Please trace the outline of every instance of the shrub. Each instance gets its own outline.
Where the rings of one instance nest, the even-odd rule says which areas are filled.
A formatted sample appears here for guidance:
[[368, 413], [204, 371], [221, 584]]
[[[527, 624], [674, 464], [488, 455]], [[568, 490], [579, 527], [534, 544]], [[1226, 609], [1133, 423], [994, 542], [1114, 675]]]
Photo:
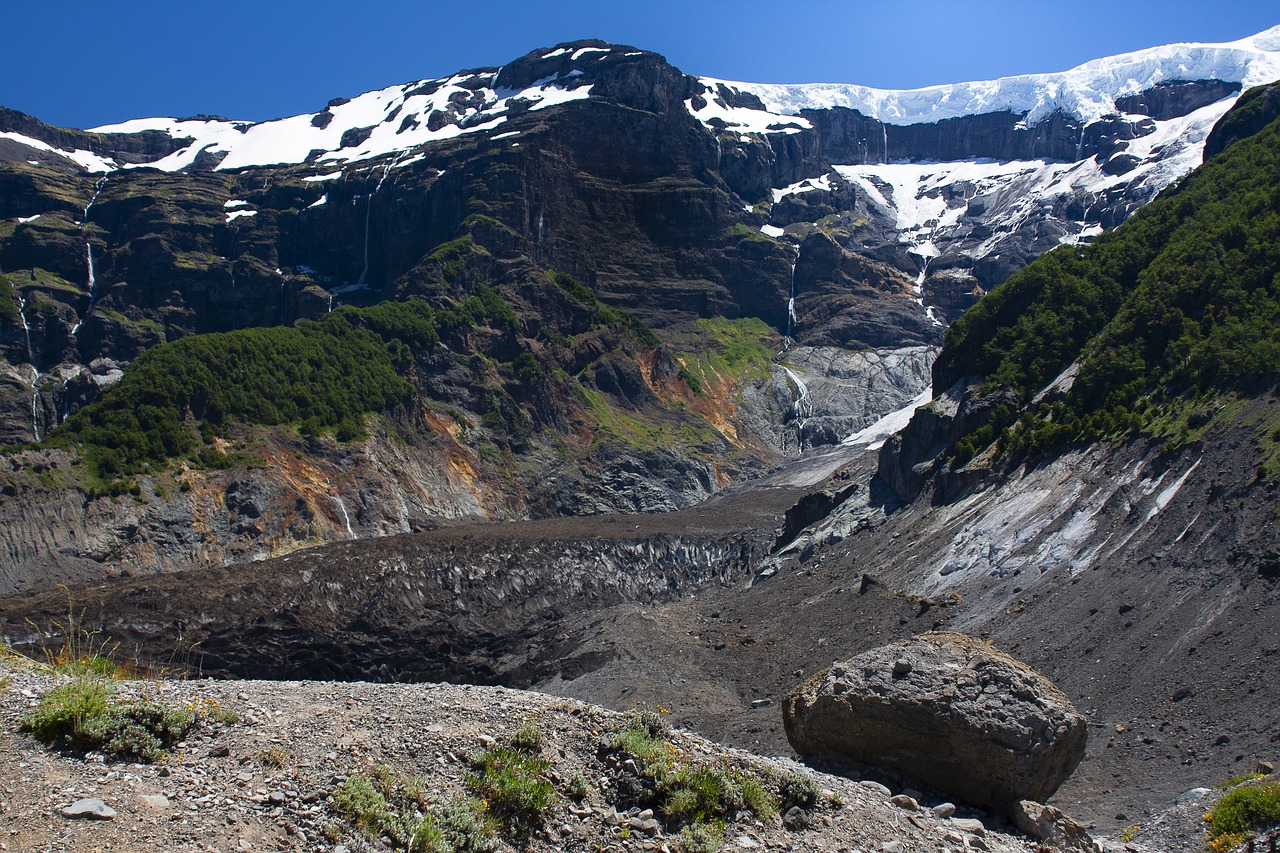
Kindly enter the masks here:
[[149, 762], [158, 760], [165, 755], [166, 748], [181, 740], [194, 722], [191, 714], [147, 701], [133, 701], [112, 706], [106, 715], [90, 722], [90, 733], [101, 741], [97, 748], [109, 755], [134, 758]]
[[777, 813], [779, 804], [777, 798], [755, 777], [749, 774], [744, 774], [740, 781], [743, 801], [747, 809], [761, 819], [766, 820]]
[[576, 800], [583, 800], [589, 795], [591, 788], [590, 781], [580, 772], [575, 772], [567, 784], [566, 791], [567, 795]]
[[392, 828], [395, 823], [395, 818], [388, 802], [368, 776], [356, 775], [347, 779], [334, 790], [332, 796], [335, 807], [356, 827], [374, 836], [380, 835]]
[[1245, 784], [1225, 794], [1206, 817], [1208, 821], [1211, 844], [1219, 843], [1226, 845], [1220, 849], [1229, 849], [1252, 832], [1280, 824], [1280, 781], [1258, 784]]
[[819, 792], [817, 784], [811, 775], [802, 771], [792, 771], [783, 778], [780, 784], [782, 800], [805, 809], [813, 807], [817, 801]]
[[720, 850], [725, 838], [724, 824], [717, 822], [710, 823], [695, 823], [684, 827], [679, 834], [678, 839], [681, 849], [687, 853], [715, 853]]
[[539, 751], [543, 744], [543, 736], [540, 730], [535, 716], [531, 716], [523, 722], [517, 728], [511, 739], [512, 748], [526, 752], [535, 753]]
[[541, 821], [543, 813], [556, 799], [552, 784], [540, 777], [551, 765], [548, 761], [510, 748], [498, 747], [486, 751], [478, 761], [478, 771], [468, 781], [474, 793], [485, 801], [493, 814], [513, 828], [525, 828], [537, 826]]
[[484, 804], [472, 797], [462, 797], [449, 800], [425, 818], [415, 834], [412, 850], [427, 853], [488, 853], [497, 847], [498, 839], [495, 825]]
[[181, 740], [194, 723], [194, 714], [170, 708], [146, 700], [113, 703], [111, 686], [99, 679], [85, 677], [51, 689], [43, 698], [35, 710], [20, 722], [20, 730], [49, 745], [78, 750], [99, 750], [108, 755], [150, 762], [163, 758], [166, 749]]

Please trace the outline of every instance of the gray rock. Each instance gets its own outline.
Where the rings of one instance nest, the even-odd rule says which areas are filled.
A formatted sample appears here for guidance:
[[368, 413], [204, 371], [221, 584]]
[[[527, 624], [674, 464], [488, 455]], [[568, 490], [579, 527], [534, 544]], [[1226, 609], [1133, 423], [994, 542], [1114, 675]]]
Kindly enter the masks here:
[[140, 794], [137, 799], [140, 807], [148, 809], [159, 810], [167, 809], [170, 805], [170, 800], [164, 794]]
[[[784, 700], [784, 722], [789, 741], [799, 753], [847, 764], [889, 768], [975, 805], [1007, 810], [1023, 799], [1044, 801], [1061, 785], [1083, 758], [1087, 734], [1086, 721], [1055, 686], [1030, 667], [982, 641], [957, 633], [931, 633], [870, 651], [815, 676], [794, 689]], [[897, 674], [899, 660], [910, 662], [910, 673]]]
[[985, 826], [981, 820], [957, 818], [951, 821], [952, 826], [962, 831], [975, 836], [980, 836], [985, 835]]
[[62, 816], [72, 819], [82, 819], [113, 820], [116, 816], [116, 811], [99, 798], [83, 798], [61, 809]]
[[910, 811], [918, 811], [920, 807], [917, 801], [913, 798], [904, 794], [900, 794], [890, 798], [890, 803], [900, 808]]
[[952, 818], [955, 815], [957, 810], [955, 805], [949, 802], [939, 804], [932, 807], [929, 811], [936, 817], [942, 819]]
[[1032, 801], [1024, 800], [1018, 803], [1013, 810], [1014, 821], [1019, 830], [1032, 837], [1046, 842], [1056, 849], [1086, 853], [1096, 853], [1099, 848], [1083, 826], [1054, 807]]
[[797, 831], [801, 831], [808, 828], [810, 822], [808, 814], [797, 806], [792, 806], [783, 816], [783, 822], [785, 827], [790, 830]]

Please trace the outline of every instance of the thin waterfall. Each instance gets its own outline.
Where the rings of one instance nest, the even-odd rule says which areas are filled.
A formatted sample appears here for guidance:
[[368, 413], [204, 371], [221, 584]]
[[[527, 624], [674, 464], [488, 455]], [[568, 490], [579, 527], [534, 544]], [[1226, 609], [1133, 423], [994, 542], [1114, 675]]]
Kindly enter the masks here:
[[18, 296], [19, 304], [19, 312], [20, 318], [24, 331], [28, 361], [34, 368], [36, 363], [31, 340], [30, 328], [25, 313], [25, 299], [19, 292]]
[[804, 451], [803, 431], [807, 420], [813, 413], [812, 401], [806, 384], [794, 371], [787, 367], [782, 367], [790, 382], [795, 386], [796, 397], [793, 401], [791, 411], [797, 426], [797, 450]]
[[25, 298], [19, 293], [19, 313], [24, 331], [28, 360], [32, 368], [33, 376], [30, 385], [33, 394], [32, 399], [32, 425], [34, 440], [38, 443], [41, 439], [39, 428], [39, 393], [37, 388], [40, 376], [33, 349], [29, 325], [25, 313]]
[[87, 287], [89, 295], [89, 301], [84, 315], [73, 327], [71, 331], [72, 336], [77, 334], [85, 319], [95, 308], [97, 293], [95, 264], [92, 244], [86, 240]]
[[390, 172], [404, 156], [404, 151], [392, 158], [384, 167], [382, 174], [373, 191], [366, 198], [366, 216], [364, 230], [363, 268], [356, 283], [356, 287], [364, 287], [369, 269], [369, 240], [371, 217], [372, 201], [387, 179]]
[[354, 540], [358, 538], [352, 527], [350, 517], [344, 501], [340, 496], [336, 495], [332, 497], [340, 510], [344, 519], [346, 530], [350, 538]]
[[1083, 153], [1085, 130], [1085, 126], [1082, 122], [1079, 137], [1076, 148], [1075, 159], [1078, 162], [1083, 160]]
[[[87, 274], [87, 288], [89, 296], [89, 302], [84, 314], [76, 323], [71, 330], [71, 335], [76, 336], [85, 319], [94, 310], [97, 295], [95, 263], [92, 244], [85, 238], [85, 250]], [[108, 182], [108, 177], [104, 175], [95, 182], [95, 190], [84, 210], [79, 229], [82, 234], [89, 219], [90, 211]]]
[[786, 337], [788, 340], [792, 339], [796, 321], [795, 300], [796, 296], [795, 287], [795, 273], [796, 265], [794, 262], [791, 267], [789, 295], [787, 306], [787, 316], [788, 314]]
[[108, 182], [108, 177], [105, 175], [95, 183], [95, 190], [89, 202], [84, 209], [81, 226], [88, 221], [89, 213], [103, 189], [104, 189]]

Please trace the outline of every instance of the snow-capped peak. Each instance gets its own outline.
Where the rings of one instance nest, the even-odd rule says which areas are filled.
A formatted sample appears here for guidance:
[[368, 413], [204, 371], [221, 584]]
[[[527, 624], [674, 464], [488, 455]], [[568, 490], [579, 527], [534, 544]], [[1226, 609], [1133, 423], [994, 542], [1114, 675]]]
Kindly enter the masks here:
[[331, 165], [359, 162], [465, 134], [490, 131], [502, 125], [516, 107], [534, 111], [590, 97], [592, 86], [578, 73], [557, 74], [519, 89], [495, 88], [498, 74], [493, 70], [461, 73], [448, 78], [419, 81], [365, 93], [352, 99], [336, 101], [320, 112], [259, 123], [222, 120], [139, 119], [92, 129], [99, 133], [131, 133], [156, 129], [188, 143], [163, 159], [139, 165], [174, 172], [191, 166], [202, 156], [219, 158], [217, 170], [304, 163], [310, 159]]
[[703, 84], [714, 90], [720, 85], [758, 97], [770, 113], [780, 116], [794, 115], [803, 109], [850, 108], [889, 124], [902, 125], [934, 122], [962, 116], [1005, 111], [1026, 115], [1027, 123], [1034, 124], [1059, 109], [1087, 124], [1117, 111], [1115, 99], [1173, 81], [1217, 80], [1251, 86], [1280, 80], [1280, 25], [1245, 39], [1221, 44], [1184, 43], [1158, 47], [1087, 62], [1065, 72], [1011, 76], [994, 80], [941, 85], [909, 90], [878, 89], [854, 84], [822, 83], [783, 85], [732, 82], [702, 77]]

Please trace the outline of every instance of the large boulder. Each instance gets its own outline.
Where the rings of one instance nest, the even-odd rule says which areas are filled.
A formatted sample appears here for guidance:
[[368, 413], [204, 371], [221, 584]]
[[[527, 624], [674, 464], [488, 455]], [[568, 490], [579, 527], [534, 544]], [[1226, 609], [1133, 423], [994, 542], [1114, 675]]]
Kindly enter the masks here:
[[843, 764], [888, 769], [976, 805], [1002, 810], [1012, 809], [1020, 800], [1046, 801], [1085, 756], [1086, 722], [1063, 693], [1035, 670], [982, 640], [941, 631], [875, 649], [819, 673], [790, 692], [784, 703], [784, 721], [788, 738], [798, 753]]

